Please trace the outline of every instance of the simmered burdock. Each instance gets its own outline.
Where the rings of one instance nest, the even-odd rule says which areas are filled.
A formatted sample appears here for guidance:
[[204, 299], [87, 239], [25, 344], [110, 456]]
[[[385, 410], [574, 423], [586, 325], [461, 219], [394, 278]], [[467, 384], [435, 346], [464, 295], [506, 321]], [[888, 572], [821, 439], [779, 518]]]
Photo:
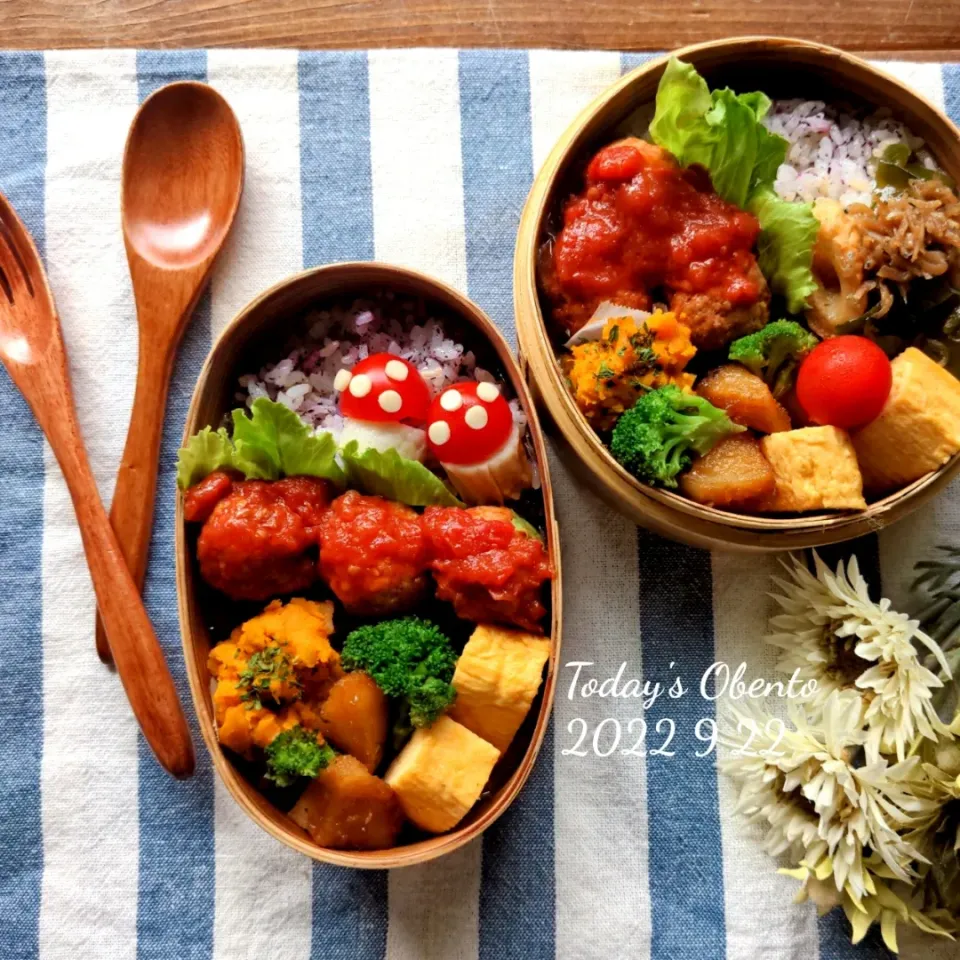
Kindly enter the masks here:
[[350, 491], [335, 500], [321, 522], [320, 573], [349, 612], [361, 615], [397, 613], [411, 610], [422, 597], [428, 583], [426, 573], [428, 554], [419, 514], [403, 504]]
[[680, 477], [680, 489], [691, 499], [704, 505], [746, 509], [774, 491], [775, 476], [770, 464], [762, 452], [758, 440], [748, 432], [726, 437], [705, 455], [695, 460], [689, 470]]
[[477, 507], [465, 510], [460, 508], [428, 507], [423, 514], [423, 527], [428, 539], [432, 559], [430, 564], [437, 586], [437, 598], [452, 603], [459, 618], [476, 622], [497, 622], [515, 625], [531, 631], [542, 632], [541, 621], [546, 611], [541, 598], [542, 584], [553, 576], [543, 543], [514, 528], [509, 509], [496, 507]]
[[335, 849], [375, 850], [393, 846], [403, 822], [404, 815], [393, 789], [380, 778], [371, 774], [361, 761], [350, 755], [340, 755], [310, 783], [290, 813], [291, 819], [309, 833], [314, 842], [320, 846]]
[[696, 393], [718, 408], [723, 409], [734, 422], [766, 434], [791, 430], [791, 421], [787, 412], [775, 398], [766, 383], [760, 377], [738, 364], [726, 364], [710, 372], [696, 384]]
[[375, 771], [381, 761], [388, 730], [388, 702], [386, 696], [370, 676], [363, 672], [347, 673], [334, 684], [320, 709], [320, 729], [326, 739], [338, 749], [355, 757], [371, 772]]
[[328, 487], [324, 481], [305, 477], [294, 477], [275, 481], [246, 481], [232, 484], [228, 493], [214, 505], [198, 538], [197, 554], [202, 576], [210, 585], [237, 600], [262, 600], [308, 588], [316, 579], [315, 549], [321, 519], [329, 507]]

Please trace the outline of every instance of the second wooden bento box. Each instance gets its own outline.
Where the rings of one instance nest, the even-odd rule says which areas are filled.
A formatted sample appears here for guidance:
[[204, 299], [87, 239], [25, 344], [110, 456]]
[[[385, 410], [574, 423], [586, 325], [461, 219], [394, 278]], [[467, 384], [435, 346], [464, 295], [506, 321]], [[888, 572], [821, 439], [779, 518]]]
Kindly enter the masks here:
[[[695, 546], [753, 551], [773, 551], [811, 547], [850, 539], [879, 529], [903, 517], [945, 488], [960, 466], [959, 454], [939, 469], [855, 512], [821, 512], [785, 517], [740, 514], [695, 503], [677, 493], [643, 484], [628, 473], [616, 460], [581, 413], [564, 379], [546, 320], [547, 304], [538, 280], [538, 251], [555, 229], [561, 203], [581, 186], [583, 165], [598, 148], [624, 135], [623, 125], [632, 114], [652, 104], [668, 58], [652, 60], [627, 75], [583, 110], [557, 142], [536, 179], [522, 215], [516, 247], [514, 269], [516, 322], [522, 361], [539, 402], [545, 407], [568, 465], [613, 507], [645, 527]], [[678, 50], [672, 55], [693, 65], [712, 87], [729, 86], [739, 92], [761, 89], [770, 96], [857, 102], [887, 108], [923, 140], [942, 168], [955, 179], [960, 179], [960, 133], [941, 111], [900, 81], [860, 59], [830, 47], [798, 40], [760, 37], [705, 43]]]

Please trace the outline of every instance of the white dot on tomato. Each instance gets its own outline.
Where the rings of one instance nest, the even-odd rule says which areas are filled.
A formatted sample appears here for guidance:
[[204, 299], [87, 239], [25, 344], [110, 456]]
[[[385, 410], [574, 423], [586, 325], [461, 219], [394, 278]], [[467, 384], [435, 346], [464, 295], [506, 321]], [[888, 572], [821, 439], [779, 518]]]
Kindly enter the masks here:
[[393, 390], [386, 390], [378, 397], [378, 403], [382, 410], [389, 413], [396, 413], [401, 409], [402, 403], [402, 399], [399, 393]]
[[350, 384], [352, 377], [351, 371], [347, 369], [341, 369], [336, 375], [333, 386], [336, 391], [343, 392]]
[[440, 405], [446, 412], [455, 412], [463, 405], [463, 398], [459, 391], [453, 390], [448, 390], [440, 396]]
[[428, 431], [428, 435], [430, 440], [434, 445], [441, 446], [448, 442], [451, 436], [451, 430], [448, 422], [442, 421], [436, 421], [429, 426]]
[[488, 416], [487, 412], [483, 407], [477, 406], [473, 406], [465, 413], [465, 421], [470, 428], [477, 430], [483, 429], [488, 424]]
[[490, 403], [494, 402], [500, 395], [500, 391], [496, 385], [488, 382], [480, 382], [477, 386], [477, 395], [479, 399], [485, 402]]
[[358, 374], [353, 376], [349, 383], [349, 391], [351, 395], [357, 398], [362, 398], [368, 395], [372, 388], [372, 382], [369, 376], [365, 374]]
[[391, 360], [386, 363], [384, 370], [386, 375], [390, 379], [398, 382], [402, 382], [406, 380], [409, 374], [408, 368], [405, 364], [398, 360]]

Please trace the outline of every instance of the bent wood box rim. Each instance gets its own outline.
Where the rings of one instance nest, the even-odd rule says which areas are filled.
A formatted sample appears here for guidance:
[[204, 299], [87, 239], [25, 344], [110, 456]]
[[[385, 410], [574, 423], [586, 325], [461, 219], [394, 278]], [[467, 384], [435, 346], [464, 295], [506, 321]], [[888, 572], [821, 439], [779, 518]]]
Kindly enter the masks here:
[[[536, 272], [537, 252], [573, 164], [615, 130], [635, 108], [653, 101], [657, 85], [670, 56], [681, 58], [708, 74], [717, 70], [743, 70], [760, 66], [783, 77], [792, 66], [817, 80], [822, 85], [838, 91], [838, 100], [853, 97], [881, 106], [888, 106], [925, 140], [940, 164], [960, 181], [960, 131], [935, 105], [890, 75], [837, 48], [792, 38], [752, 36], [691, 45], [654, 59], [629, 72], [584, 108], [558, 140], [536, 177], [521, 216], [514, 257], [514, 299], [521, 364], [571, 468], [607, 502], [634, 521], [661, 534], [700, 547], [762, 552], [821, 546], [874, 532], [910, 513], [943, 489], [960, 469], [960, 453], [942, 467], [855, 513], [816, 513], [789, 518], [743, 515], [694, 503], [679, 494], [641, 484], [618, 464], [582, 415], [564, 383], [545, 323]], [[769, 85], [770, 72], [751, 89]]]
[[[211, 639], [199, 607], [195, 574], [183, 516], [183, 499], [178, 491], [175, 520], [176, 581], [182, 644], [191, 693], [201, 732], [217, 773], [235, 801], [255, 823], [284, 844], [316, 860], [355, 868], [380, 869], [421, 864], [458, 849], [478, 837], [509, 807], [528, 778], [543, 741], [552, 709], [561, 642], [562, 598], [560, 545], [547, 458], [536, 410], [518, 365], [497, 327], [475, 304], [446, 284], [417, 271], [372, 262], [334, 264], [303, 271], [276, 284], [246, 305], [218, 336], [198, 377], [185, 423], [184, 440], [204, 426], [216, 425], [224, 411], [225, 384], [237, 373], [236, 365], [246, 346], [273, 323], [290, 322], [309, 302], [379, 287], [424, 297], [471, 327], [490, 344], [524, 410], [541, 481], [547, 545], [555, 575], [551, 585], [550, 660], [538, 700], [540, 706], [526, 748], [503, 784], [474, 808], [460, 827], [446, 834], [381, 851], [340, 851], [320, 847], [244, 778], [217, 740], [206, 661]], [[506, 759], [518, 748], [515, 740]], [[522, 738], [529, 723], [516, 735]]]

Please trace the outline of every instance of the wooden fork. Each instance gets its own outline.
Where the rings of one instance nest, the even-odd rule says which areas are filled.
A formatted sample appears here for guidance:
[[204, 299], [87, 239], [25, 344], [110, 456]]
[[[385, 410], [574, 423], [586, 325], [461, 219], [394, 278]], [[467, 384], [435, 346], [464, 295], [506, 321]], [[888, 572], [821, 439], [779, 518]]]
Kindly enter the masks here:
[[72, 498], [97, 599], [118, 672], [137, 721], [162, 767], [180, 779], [193, 774], [195, 757], [187, 723], [160, 646], [107, 517], [92, 474], [78, 426], [60, 324], [44, 270], [32, 239], [6, 198], [0, 195], [0, 359], [33, 411], [58, 460]]

